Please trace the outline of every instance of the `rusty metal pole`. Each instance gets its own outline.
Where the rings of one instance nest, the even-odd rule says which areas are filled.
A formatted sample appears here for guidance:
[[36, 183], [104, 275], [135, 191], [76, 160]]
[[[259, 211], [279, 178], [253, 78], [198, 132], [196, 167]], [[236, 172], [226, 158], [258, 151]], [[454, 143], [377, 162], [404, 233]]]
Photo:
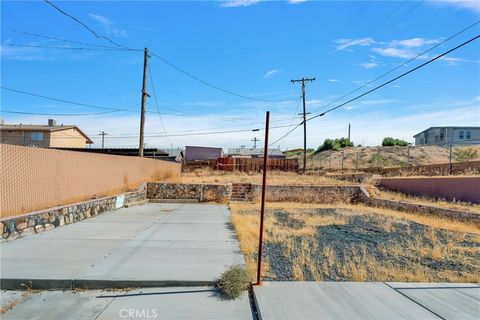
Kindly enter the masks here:
[[262, 182], [261, 208], [260, 219], [259, 247], [258, 252], [257, 278], [256, 285], [261, 285], [261, 276], [262, 254], [263, 240], [264, 218], [265, 201], [266, 181], [267, 170], [268, 156], [268, 149], [269, 127], [269, 123], [270, 113], [268, 110], [266, 113], [265, 140], [264, 141], [264, 164]]
[[139, 156], [142, 157], [144, 156], [144, 133], [145, 113], [145, 109], [146, 97], [149, 96], [146, 91], [146, 79], [147, 75], [148, 53], [148, 48], [144, 48], [144, 59], [143, 74], [142, 87], [141, 104], [140, 123], [140, 127], [139, 150]]

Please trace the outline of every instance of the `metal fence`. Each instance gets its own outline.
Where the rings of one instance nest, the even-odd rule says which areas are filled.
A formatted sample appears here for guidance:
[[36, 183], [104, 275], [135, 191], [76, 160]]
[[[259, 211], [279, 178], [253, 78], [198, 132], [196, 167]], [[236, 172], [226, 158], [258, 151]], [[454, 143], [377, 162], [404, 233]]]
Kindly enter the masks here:
[[[323, 152], [315, 156], [309, 162], [309, 170], [342, 171], [379, 171], [390, 168], [405, 168], [425, 166], [427, 168], [444, 170], [445, 167], [450, 173], [453, 169], [453, 164], [480, 160], [480, 145], [474, 145], [456, 144], [458, 145], [438, 146], [419, 146], [365, 147], [355, 147], [347, 148], [337, 151], [329, 151]], [[438, 164], [438, 168], [432, 167]]]
[[[263, 162], [263, 158], [220, 158], [216, 160], [209, 160], [187, 161], [184, 162], [184, 171], [190, 171], [202, 168], [209, 168], [213, 170], [231, 171], [254, 172], [259, 172], [263, 170], [264, 163]], [[280, 159], [272, 158], [267, 160], [267, 170], [279, 171], [298, 172], [299, 166], [298, 159]]]
[[139, 184], [148, 181], [161, 181], [167, 177], [181, 175], [181, 164], [165, 161], [133, 157], [86, 153], [30, 147], [0, 144], [0, 217], [8, 216], [56, 206], [119, 193], [137, 188]]

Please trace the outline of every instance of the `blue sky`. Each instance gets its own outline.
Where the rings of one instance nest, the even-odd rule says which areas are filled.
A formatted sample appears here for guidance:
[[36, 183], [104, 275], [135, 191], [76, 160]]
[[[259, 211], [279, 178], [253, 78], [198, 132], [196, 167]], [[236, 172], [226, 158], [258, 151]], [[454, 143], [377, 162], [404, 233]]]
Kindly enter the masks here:
[[[291, 83], [290, 79], [315, 76], [317, 81], [307, 84], [307, 111], [318, 112], [326, 104], [414, 56], [480, 19], [480, 3], [473, 1], [387, 1], [383, 2], [343, 1], [322, 2], [306, 1], [274, 1], [237, 0], [226, 2], [125, 2], [121, 1], [53, 2], [99, 33], [131, 48], [146, 48], [192, 74], [218, 86], [240, 94], [273, 101], [253, 101], [225, 94], [188, 77], [154, 57], [149, 60], [164, 128], [171, 137], [161, 137], [163, 130], [158, 114], [146, 113], [146, 146], [162, 147], [192, 145], [232, 147], [249, 144], [254, 135], [263, 140], [263, 132], [245, 132], [203, 136], [172, 136], [177, 134], [220, 130], [251, 129], [261, 127], [265, 111], [270, 109], [274, 127], [300, 122], [292, 116], [299, 111], [300, 85]], [[100, 45], [111, 46], [107, 41], [96, 38], [84, 28], [42, 1], [28, 2], [3, 1], [1, 5], [1, 78], [2, 86], [82, 103], [139, 110], [143, 57], [143, 52], [68, 50], [11, 46], [18, 45], [70, 47], [89, 47], [19, 33], [14, 30]], [[430, 126], [445, 125], [480, 125], [480, 41], [477, 41], [400, 80], [321, 118], [308, 122], [308, 145], [315, 148], [326, 138], [346, 136], [348, 123], [352, 123], [352, 139], [356, 144], [377, 145], [387, 135], [412, 141], [412, 135]], [[88, 116], [54, 116], [59, 123], [78, 125], [93, 138], [98, 146], [100, 130], [107, 131], [106, 146], [138, 146], [138, 138], [127, 136], [139, 134], [138, 113], [118, 113]], [[93, 113], [101, 110], [35, 98], [1, 90], [1, 109], [38, 113]], [[479, 25], [430, 52], [428, 56], [413, 62], [378, 82], [386, 80], [478, 34], [480, 29]], [[48, 116], [1, 113], [6, 123], [46, 123]], [[299, 129], [277, 144], [284, 148], [301, 147], [303, 130]], [[156, 110], [150, 76], [147, 110]], [[272, 142], [290, 128], [278, 128], [271, 131]], [[374, 87], [375, 83], [361, 90], [357, 94]]]

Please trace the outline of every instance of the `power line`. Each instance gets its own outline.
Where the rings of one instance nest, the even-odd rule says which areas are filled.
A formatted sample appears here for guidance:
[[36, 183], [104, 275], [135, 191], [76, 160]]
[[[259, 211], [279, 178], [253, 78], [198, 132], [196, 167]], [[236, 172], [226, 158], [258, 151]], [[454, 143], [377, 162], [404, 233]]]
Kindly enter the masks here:
[[[266, 128], [255, 128], [253, 129], [234, 130], [216, 131], [207, 132], [195, 133], [171, 134], [168, 136], [171, 137], [191, 136], [208, 135], [212, 135], [229, 133], [250, 132], [262, 131]], [[164, 135], [159, 135], [145, 134], [145, 137], [164, 137]], [[282, 125], [284, 126], [278, 126], [270, 127], [270, 129], [276, 129], [288, 127], [287, 125]], [[136, 137], [135, 135], [132, 135], [132, 137], [128, 137], [129, 138]], [[127, 138], [127, 137], [119, 137], [122, 138]]]
[[62, 14], [70, 18], [76, 22], [81, 25], [91, 33], [97, 38], [106, 40], [115, 46], [123, 48], [127, 50], [133, 51], [134, 49], [129, 48], [123, 45], [119, 44], [107, 37], [102, 35], [97, 34], [94, 30], [89, 27], [84, 23], [77, 18], [70, 14], [64, 11], [60, 8], [48, 0], [44, 0], [44, 3], [45, 2], [51, 6], [56, 10]]
[[398, 22], [403, 19], [409, 15], [426, 0], [421, 0], [416, 3], [408, 10], [402, 15], [395, 20], [384, 29], [384, 31], [389, 29]]
[[19, 111], [5, 110], [1, 110], [0, 113], [22, 114], [25, 115], [38, 115], [59, 116], [88, 116], [93, 115], [108, 114], [117, 112], [119, 111], [108, 111], [104, 112], [88, 113], [48, 113], [28, 112]]
[[[152, 52], [151, 51], [151, 55], [157, 58], [161, 61], [178, 71], [191, 78], [205, 85], [222, 92], [234, 96], [250, 100], [268, 102], [276, 102], [291, 101], [289, 100], [283, 100], [265, 99], [248, 96], [236, 93], [230, 90], [225, 89], [211, 83], [196, 76], [189, 72], [174, 64], [162, 57]], [[97, 34], [95, 31], [82, 22], [77, 18], [70, 14], [64, 11], [54, 4], [48, 0], [43, 0], [48, 4], [54, 8], [62, 14], [72, 19], [81, 25], [96, 37], [99, 38], [104, 39], [116, 46], [124, 49], [130, 51], [142, 51], [144, 50], [130, 48], [126, 46], [120, 44], [116, 42], [105, 36]]]
[[414, 57], [400, 64], [394, 68], [382, 74], [371, 80], [359, 87], [347, 93], [325, 105], [319, 108], [320, 109], [326, 108], [331, 105], [356, 92], [366, 87], [372, 83], [388, 75], [402, 67], [440, 46], [461, 34], [467, 31], [480, 23], [480, 19], [474, 23], [468, 26], [435, 45], [420, 53]]
[[[105, 110], [109, 110], [117, 112], [124, 112], [136, 113], [140, 112], [136, 110], [124, 109], [129, 107], [111, 107], [101, 106], [79, 102], [47, 96], [11, 88], [10, 87], [0, 86], [1, 89], [17, 93], [36, 97], [49, 100], [75, 105], [93, 108]], [[183, 112], [184, 114], [171, 113], [167, 113], [163, 112], [162, 115], [185, 117], [200, 116], [197, 114]], [[236, 118], [224, 118], [220, 121], [236, 121], [242, 119]], [[276, 122], [283, 121], [285, 120], [273, 120], [270, 122]], [[147, 113], [158, 113], [155, 111], [147, 111]], [[171, 108], [170, 109], [180, 112], [182, 111], [175, 109]], [[249, 119], [245, 118], [242, 120], [256, 120], [254, 119]], [[167, 108], [166, 106], [162, 108]]]
[[131, 50], [127, 50], [118, 48], [109, 49], [105, 48], [95, 48], [75, 47], [69, 47], [53, 46], [35, 45], [31, 45], [17, 44], [7, 43], [9, 44], [5, 44], [5, 46], [16, 47], [40, 48], [47, 49], [54, 49], [73, 50], [94, 51], [116, 51], [118, 52], [129, 51]]
[[341, 107], [354, 101], [359, 99], [364, 96], [373, 92], [397, 80], [425, 66], [462, 47], [480, 38], [480, 35], [474, 37], [453, 48], [448, 50], [441, 54], [423, 63], [418, 66], [413, 68], [390, 80], [370, 90], [335, 107], [329, 109], [325, 111], [306, 120], [307, 121], [320, 117]]
[[59, 41], [68, 43], [79, 44], [88, 46], [92, 46], [102, 48], [107, 48], [111, 49], [124, 50], [117, 47], [100, 45], [101, 44], [96, 44], [84, 42], [65, 39], [41, 34], [28, 32], [24, 31], [20, 31], [15, 29], [7, 29], [10, 31], [20, 34], [22, 34], [46, 39]]
[[19, 90], [3, 86], [0, 86], [1, 89], [6, 90], [13, 92], [27, 95], [45, 99], [64, 103], [81, 106], [100, 109], [110, 110], [114, 111], [133, 112], [138, 112], [131, 110], [118, 108], [101, 106], [89, 104], [77, 102], [63, 99], [56, 98], [38, 94]]
[[254, 97], [248, 96], [241, 94], [236, 93], [230, 90], [225, 89], [218, 86], [200, 78], [196, 76], [176, 65], [172, 63], [160, 56], [152, 52], [151, 55], [168, 65], [174, 69], [191, 78], [201, 83], [214, 89], [230, 95], [250, 100], [266, 102], [281, 102], [292, 101], [290, 100], [285, 100], [265, 99]]
[[[339, 105], [329, 109], [319, 114], [306, 119], [306, 122], [322, 116], [344, 106], [369, 94], [397, 80], [425, 66], [462, 47], [480, 38], [480, 34], [450, 49], [442, 53], [416, 67], [413, 68], [390, 80], [381, 84], [374, 88], [345, 102]], [[304, 122], [298, 124], [292, 129], [290, 131], [271, 144], [275, 144], [279, 141], [283, 139], [290, 134]]]
[[[162, 129], [165, 134], [165, 135], [168, 139], [168, 136], [164, 125], [160, 111], [156, 94], [154, 82], [151, 71], [150, 66], [148, 66], [148, 70], [150, 78], [150, 82], [152, 89], [152, 90], [154, 97], [156, 107], [160, 121]], [[169, 141], [171, 142], [170, 138]]]

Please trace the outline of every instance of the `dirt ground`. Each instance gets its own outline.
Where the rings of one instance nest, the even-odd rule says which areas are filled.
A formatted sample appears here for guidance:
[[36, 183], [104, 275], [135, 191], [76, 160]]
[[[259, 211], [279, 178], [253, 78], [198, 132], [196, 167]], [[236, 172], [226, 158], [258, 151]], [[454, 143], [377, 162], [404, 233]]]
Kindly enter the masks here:
[[[211, 169], [198, 169], [191, 172], [185, 172], [179, 177], [170, 177], [164, 182], [175, 183], [196, 183], [215, 184], [238, 183], [246, 183], [261, 184], [262, 180], [262, 173], [233, 172], [210, 170]], [[267, 176], [267, 183], [273, 185], [351, 185], [355, 183], [341, 181], [323, 176], [317, 175], [303, 175], [291, 172], [270, 171]]]
[[[433, 217], [422, 216], [383, 209], [375, 209], [357, 205], [333, 206], [292, 203], [267, 203], [264, 258], [266, 262], [264, 270], [264, 278], [274, 280], [359, 281], [480, 282], [480, 226]], [[232, 221], [247, 262], [247, 267], [252, 277], [255, 276], [259, 226], [259, 204], [231, 203]]]
[[[408, 147], [402, 147], [398, 146], [386, 147], [379, 146], [375, 147], [351, 147], [343, 149], [344, 156], [343, 169], [352, 169], [356, 168], [357, 155], [358, 153], [358, 168], [383, 167], [391, 167], [406, 166], [408, 163]], [[431, 146], [412, 146], [410, 150], [410, 164], [414, 166], [419, 165], [440, 164], [449, 162], [449, 148], [445, 147]], [[333, 151], [329, 150], [315, 154], [311, 153], [307, 155], [307, 168], [326, 168], [339, 169], [342, 165], [342, 151]], [[480, 145], [473, 145], [471, 146], [454, 146], [453, 151], [453, 161], [458, 162], [474, 160], [479, 160], [480, 156]], [[478, 155], [476, 159], [463, 160], [456, 157], [455, 154], [461, 150], [467, 149], [476, 150]], [[293, 156], [301, 159], [301, 154]]]

